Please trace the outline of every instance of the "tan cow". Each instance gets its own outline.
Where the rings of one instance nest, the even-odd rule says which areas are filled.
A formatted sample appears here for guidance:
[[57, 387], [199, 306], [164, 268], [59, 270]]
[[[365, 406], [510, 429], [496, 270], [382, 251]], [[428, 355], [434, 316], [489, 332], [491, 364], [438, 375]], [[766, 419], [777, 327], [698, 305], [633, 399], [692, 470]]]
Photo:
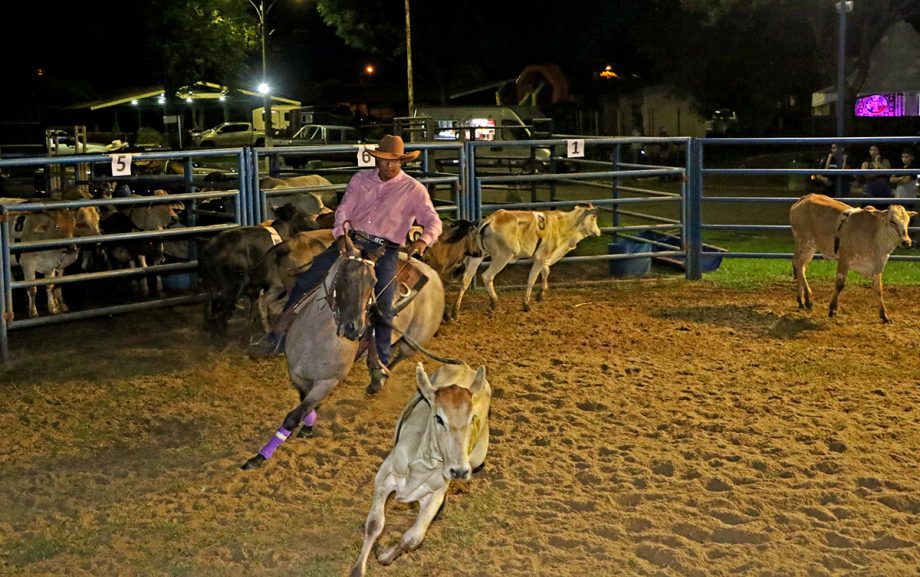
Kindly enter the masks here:
[[541, 300], [548, 289], [549, 267], [568, 254], [584, 237], [601, 235], [597, 222], [598, 208], [588, 204], [578, 206], [569, 212], [555, 211], [520, 211], [498, 210], [483, 221], [479, 228], [482, 255], [468, 260], [461, 287], [453, 311], [455, 317], [459, 315], [462, 298], [480, 265], [486, 256], [491, 258], [490, 264], [482, 274], [482, 279], [488, 291], [493, 309], [497, 307], [497, 296], [493, 283], [495, 276], [511, 262], [518, 259], [533, 259], [533, 264], [529, 276], [524, 298], [524, 311], [530, 311], [530, 296], [538, 275], [542, 275], [542, 288], [536, 299]]
[[[22, 232], [21, 241], [26, 242], [73, 239], [76, 226], [76, 211], [63, 209], [44, 212], [36, 212], [25, 214], [22, 223]], [[76, 260], [77, 252], [76, 247], [59, 247], [45, 250], [22, 252], [18, 259], [23, 272], [24, 281], [33, 281], [39, 272], [47, 278], [53, 278], [63, 274], [63, 269]], [[58, 302], [59, 290], [55, 291], [54, 285], [50, 284], [46, 287], [49, 314], [58, 314], [67, 310], [62, 300]], [[32, 286], [27, 289], [29, 317], [33, 318], [39, 316], [35, 300], [38, 287]], [[97, 217], [95, 234], [98, 234], [98, 219]]]
[[394, 492], [397, 500], [403, 503], [419, 502], [419, 512], [416, 521], [397, 544], [379, 553], [377, 559], [386, 566], [402, 553], [413, 550], [421, 544], [429, 526], [443, 504], [451, 481], [469, 479], [471, 472], [483, 464], [488, 450], [489, 434], [488, 416], [491, 393], [484, 366], [475, 371], [466, 365], [443, 365], [429, 378], [420, 362], [416, 372], [418, 392], [403, 410], [396, 427], [393, 447], [376, 474], [372, 504], [364, 529], [364, 541], [360, 555], [351, 572], [351, 577], [364, 577], [371, 550], [384, 529], [386, 501]]
[[809, 194], [797, 201], [790, 209], [789, 218], [795, 245], [793, 268], [797, 285], [797, 300], [800, 308], [812, 309], [812, 293], [806, 278], [806, 269], [816, 252], [820, 251], [825, 258], [838, 260], [834, 295], [830, 302], [828, 317], [834, 317], [837, 311], [839, 294], [844, 288], [848, 271], [852, 269], [867, 277], [872, 279], [879, 305], [879, 316], [884, 323], [890, 323], [883, 298], [882, 274], [891, 252], [899, 245], [910, 246], [911, 240], [908, 234], [908, 222], [915, 212], [905, 210], [901, 205], [893, 205], [887, 210], [879, 211], [871, 207], [855, 208], [826, 196], [818, 194]]
[[296, 191], [289, 194], [268, 196], [267, 217], [273, 218], [273, 210], [277, 207], [289, 203], [304, 209], [311, 214], [317, 214], [332, 210], [327, 207], [337, 203], [337, 195], [331, 182], [323, 176], [317, 175], [301, 175], [282, 179], [268, 176], [260, 178], [260, 190], [270, 190], [288, 188], [299, 188], [322, 187], [327, 190]]

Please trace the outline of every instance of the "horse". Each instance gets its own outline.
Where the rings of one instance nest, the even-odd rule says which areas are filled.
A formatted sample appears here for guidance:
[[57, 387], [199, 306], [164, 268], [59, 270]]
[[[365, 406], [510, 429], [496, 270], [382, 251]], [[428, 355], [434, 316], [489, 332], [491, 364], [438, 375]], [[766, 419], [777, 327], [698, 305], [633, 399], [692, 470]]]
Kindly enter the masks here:
[[[286, 336], [285, 350], [290, 378], [300, 397], [300, 403], [286, 415], [282, 425], [267, 444], [241, 467], [244, 471], [260, 467], [300, 424], [299, 437], [310, 437], [316, 420], [316, 408], [340, 381], [348, 375], [355, 361], [364, 351], [358, 346], [370, 327], [369, 310], [374, 301], [375, 274], [374, 267], [379, 254], [358, 251], [351, 246], [349, 251], [340, 257], [327, 273], [321, 286], [306, 298]], [[432, 338], [440, 326], [445, 306], [443, 285], [437, 273], [424, 263], [401, 253], [399, 267], [413, 266], [427, 280], [414, 285], [420, 289], [397, 295], [394, 307], [394, 343], [388, 369], [393, 367], [418, 349], [442, 362], [457, 362], [432, 355], [419, 346]], [[369, 368], [377, 363], [375, 346], [372, 339], [366, 349]]]

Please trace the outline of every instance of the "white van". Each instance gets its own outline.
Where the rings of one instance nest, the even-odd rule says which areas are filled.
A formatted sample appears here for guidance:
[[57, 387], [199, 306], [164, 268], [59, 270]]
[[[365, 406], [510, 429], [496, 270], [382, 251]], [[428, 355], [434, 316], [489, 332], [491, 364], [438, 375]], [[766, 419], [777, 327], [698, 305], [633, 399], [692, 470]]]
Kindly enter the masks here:
[[[477, 167], [491, 167], [507, 169], [511, 172], [529, 172], [531, 168], [539, 170], [547, 169], [552, 151], [548, 148], [535, 148], [533, 154], [537, 165], [530, 167], [531, 148], [525, 145], [508, 146], [500, 144], [504, 141], [531, 140], [550, 136], [550, 119], [544, 118], [537, 108], [524, 106], [517, 107], [505, 106], [418, 106], [411, 119], [413, 128], [421, 131], [423, 140], [437, 142], [448, 142], [472, 140], [494, 142], [490, 147], [477, 147]], [[435, 156], [438, 169], [455, 164], [438, 152]]]

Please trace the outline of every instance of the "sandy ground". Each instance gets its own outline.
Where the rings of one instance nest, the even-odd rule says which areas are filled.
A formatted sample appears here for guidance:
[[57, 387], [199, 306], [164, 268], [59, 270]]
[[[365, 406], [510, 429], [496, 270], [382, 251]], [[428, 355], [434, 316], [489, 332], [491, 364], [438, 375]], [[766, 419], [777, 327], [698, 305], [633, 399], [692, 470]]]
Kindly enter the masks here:
[[[468, 483], [453, 485], [446, 507], [420, 548], [385, 568], [372, 559], [368, 575], [398, 577], [437, 576], [899, 576], [920, 575], [920, 450], [919, 288], [888, 287], [892, 327], [879, 324], [870, 288], [847, 288], [838, 320], [823, 317], [831, 285], [815, 284], [818, 312], [798, 312], [789, 283], [743, 292], [675, 279], [556, 291], [529, 314], [520, 311], [519, 292], [503, 292], [498, 314], [490, 317], [484, 294], [470, 295], [460, 321], [444, 327], [430, 348], [488, 368], [493, 391], [491, 449], [485, 468]], [[403, 364], [377, 398], [365, 398], [366, 370], [359, 365], [322, 406], [315, 439], [290, 439], [262, 469], [243, 473], [238, 467], [266, 441], [297, 399], [286, 378], [285, 359], [249, 360], [235, 343], [220, 351], [205, 344], [197, 306], [16, 332], [11, 337], [14, 366], [0, 373], [0, 574], [15, 576], [345, 576], [357, 556], [376, 469], [388, 451], [395, 419], [413, 391], [414, 363]], [[393, 544], [414, 519], [414, 508], [390, 503], [382, 545]]]

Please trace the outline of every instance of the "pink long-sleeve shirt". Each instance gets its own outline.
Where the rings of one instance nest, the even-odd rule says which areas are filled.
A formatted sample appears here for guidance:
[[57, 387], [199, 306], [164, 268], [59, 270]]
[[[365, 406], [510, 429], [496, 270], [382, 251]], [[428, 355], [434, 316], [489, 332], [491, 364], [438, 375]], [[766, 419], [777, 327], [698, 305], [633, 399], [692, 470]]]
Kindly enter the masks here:
[[425, 187], [403, 171], [389, 181], [382, 181], [379, 177], [376, 168], [356, 173], [349, 182], [342, 201], [336, 210], [333, 235], [337, 238], [345, 233], [344, 225], [348, 220], [351, 227], [374, 236], [382, 237], [402, 246], [414, 221], [424, 229], [421, 238], [429, 247], [436, 242], [442, 230], [442, 224]]

